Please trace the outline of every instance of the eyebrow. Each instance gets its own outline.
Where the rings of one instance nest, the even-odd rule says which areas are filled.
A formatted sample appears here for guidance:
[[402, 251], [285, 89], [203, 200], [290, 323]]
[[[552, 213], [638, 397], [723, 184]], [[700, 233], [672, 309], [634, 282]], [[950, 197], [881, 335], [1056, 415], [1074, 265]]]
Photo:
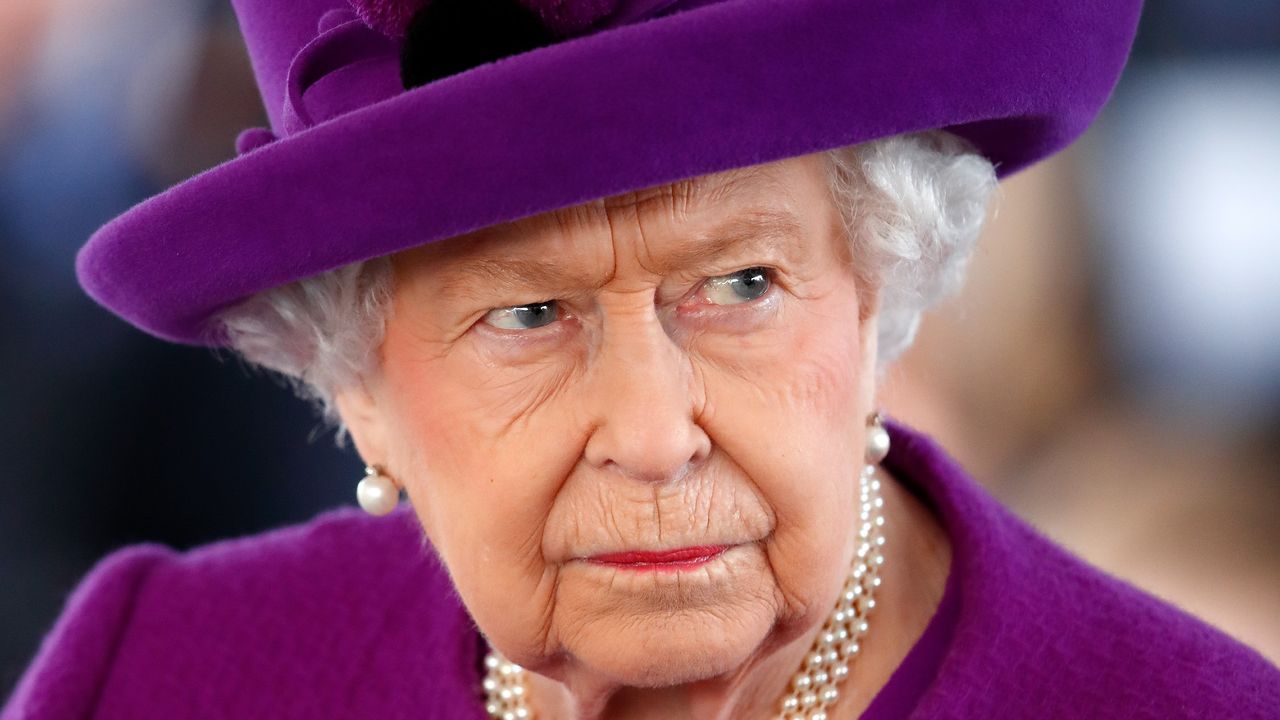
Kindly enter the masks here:
[[[803, 238], [805, 227], [803, 223], [793, 212], [778, 210], [754, 210], [736, 216], [707, 231], [696, 234], [694, 242], [654, 259], [649, 267], [662, 276], [708, 267], [718, 259], [735, 252], [758, 251], [774, 258], [790, 256], [786, 242]], [[468, 261], [443, 285], [444, 292], [465, 293], [472, 283], [478, 281], [490, 287], [507, 288], [529, 287], [557, 295], [588, 289], [597, 290], [609, 281], [609, 277], [586, 278], [552, 259], [520, 259], [500, 257], [480, 257]]]
[[752, 250], [771, 253], [775, 256], [792, 254], [787, 252], [787, 241], [800, 240], [804, 234], [804, 225], [798, 217], [790, 212], [778, 210], [757, 210], [731, 218], [703, 234], [691, 245], [665, 255], [655, 263], [655, 271], [667, 275], [683, 270], [702, 268], [735, 251]]
[[581, 289], [585, 284], [591, 289], [597, 289], [607, 282], [607, 277], [585, 283], [579, 273], [573, 272], [553, 260], [498, 258], [479, 258], [470, 261], [444, 282], [442, 290], [450, 294], [469, 294], [474, 283], [478, 282], [488, 289], [535, 288], [549, 292], [548, 299], [573, 289]]

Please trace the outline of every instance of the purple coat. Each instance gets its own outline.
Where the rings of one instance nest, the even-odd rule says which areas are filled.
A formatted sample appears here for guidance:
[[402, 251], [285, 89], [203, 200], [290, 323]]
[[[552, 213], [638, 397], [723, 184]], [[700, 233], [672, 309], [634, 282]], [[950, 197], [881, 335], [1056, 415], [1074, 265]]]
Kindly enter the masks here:
[[[483, 719], [479, 685], [484, 644], [407, 509], [378, 520], [345, 509], [287, 529], [179, 553], [156, 545], [127, 548], [105, 559], [82, 583], [2, 713], [0, 720], [142, 720], [375, 718], [379, 720]], [[895, 424], [888, 469], [934, 507], [953, 542], [953, 563], [944, 599], [927, 630], [863, 718], [1280, 718], [1280, 671], [1246, 646], [1154, 597], [1097, 570], [1059, 548], [995, 501], [927, 438]]]

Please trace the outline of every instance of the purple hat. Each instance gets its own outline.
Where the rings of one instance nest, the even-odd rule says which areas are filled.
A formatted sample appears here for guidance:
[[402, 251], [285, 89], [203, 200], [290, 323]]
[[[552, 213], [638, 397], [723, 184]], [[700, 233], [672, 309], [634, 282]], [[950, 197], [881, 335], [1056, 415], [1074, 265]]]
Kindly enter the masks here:
[[1114, 86], [1133, 40], [1141, 0], [318, 0], [233, 0], [272, 127], [244, 131], [236, 143], [239, 156], [137, 205], [96, 231], [77, 258], [78, 277], [91, 297], [149, 333], [183, 343], [217, 345], [224, 341], [208, 321], [220, 310], [260, 291], [352, 263], [534, 214], [644, 187], [913, 131], [942, 128], [968, 139], [1006, 176], [1065, 147], [1090, 124]]

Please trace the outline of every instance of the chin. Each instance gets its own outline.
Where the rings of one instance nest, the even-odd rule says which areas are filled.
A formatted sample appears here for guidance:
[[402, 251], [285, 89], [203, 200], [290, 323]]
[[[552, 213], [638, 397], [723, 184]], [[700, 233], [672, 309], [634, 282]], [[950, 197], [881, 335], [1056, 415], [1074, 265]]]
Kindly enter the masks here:
[[659, 615], [625, 618], [601, 618], [585, 628], [568, 650], [578, 663], [595, 673], [631, 687], [665, 687], [705, 680], [734, 673], [758, 651], [775, 625], [775, 612], [762, 603], [754, 602], [746, 605], [676, 611]]

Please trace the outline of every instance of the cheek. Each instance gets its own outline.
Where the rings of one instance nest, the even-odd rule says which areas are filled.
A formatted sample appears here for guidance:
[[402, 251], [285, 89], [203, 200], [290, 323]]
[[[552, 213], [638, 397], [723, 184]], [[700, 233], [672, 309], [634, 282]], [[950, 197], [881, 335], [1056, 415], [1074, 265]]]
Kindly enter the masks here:
[[[497, 637], [528, 638], [530, 629], [543, 626], [549, 600], [548, 573], [541, 554], [543, 527], [562, 480], [570, 473], [581, 449], [571, 438], [573, 422], [567, 411], [554, 402], [554, 386], [564, 378], [551, 367], [529, 368], [503, 375], [461, 354], [411, 362], [398, 361], [390, 334], [384, 346], [386, 385], [397, 390], [388, 394], [395, 435], [393, 460], [428, 537], [446, 565], [465, 604], [483, 627]], [[529, 599], [511, 604], [512, 597]]]
[[851, 499], [862, 455], [854, 451], [865, 411], [860, 400], [857, 359], [845, 353], [858, 351], [857, 339], [826, 344], [812, 343], [792, 345], [796, 349], [773, 370], [761, 367], [758, 376], [708, 375], [707, 407], [709, 435], [744, 468], [782, 524], [788, 522], [802, 523], [820, 510], [822, 501]]
[[393, 453], [401, 460], [396, 466], [410, 469], [404, 483], [421, 508], [428, 531], [438, 531], [440, 548], [481, 536], [482, 517], [503, 528], [512, 519], [536, 518], [555, 491], [555, 478], [545, 470], [572, 462], [571, 443], [563, 442], [570, 426], [552, 400], [573, 371], [572, 363], [548, 363], [518, 368], [496, 368], [465, 346], [435, 355], [416, 352], [411, 343], [389, 332], [384, 347], [385, 394], [395, 438]]

